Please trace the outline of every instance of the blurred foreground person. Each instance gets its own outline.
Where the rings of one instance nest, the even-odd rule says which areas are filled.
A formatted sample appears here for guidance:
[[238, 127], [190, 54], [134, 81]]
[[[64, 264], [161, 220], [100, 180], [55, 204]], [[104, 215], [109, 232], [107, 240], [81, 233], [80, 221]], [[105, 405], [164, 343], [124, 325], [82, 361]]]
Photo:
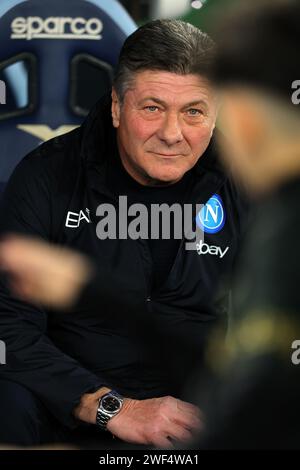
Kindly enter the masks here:
[[[10, 236], [0, 243], [0, 267], [8, 272], [10, 289], [19, 297], [26, 301], [44, 305], [56, 309], [67, 310], [75, 307], [77, 303], [92, 302], [101, 304], [101, 291], [97, 288], [99, 280], [95, 268], [86, 256], [82, 255], [77, 252], [46, 243], [38, 239], [15, 236]], [[116, 315], [121, 317], [122, 312], [118, 311]]]
[[[300, 262], [300, 109], [295, 100], [295, 80], [300, 78], [299, 59], [300, 29], [300, 2], [290, 0], [272, 1], [265, 4], [260, 2], [240, 10], [227, 20], [220, 32], [220, 44], [216, 62], [215, 77], [223, 95], [222, 124], [231, 144], [230, 149], [222, 144], [224, 158], [238, 179], [247, 185], [256, 203], [256, 209], [237, 275], [236, 285], [237, 309], [232, 332], [229, 339], [227, 352], [219, 348], [217, 337], [208, 350], [207, 359], [216, 375], [215, 393], [210, 393], [208, 420], [209, 425], [205, 437], [199, 445], [205, 448], [263, 448], [267, 449], [300, 448], [300, 401]], [[204, 407], [205, 397], [198, 401]]]
[[[2, 200], [0, 232], [4, 234], [11, 232], [35, 237], [87, 254], [96, 267], [96, 284], [88, 264], [71, 255], [71, 269], [67, 268], [67, 254], [53, 252], [64, 265], [45, 278], [49, 285], [48, 297], [35, 298], [49, 305], [54, 294], [60, 306], [74, 302], [72, 314], [51, 313], [12, 295], [9, 287], [11, 271], [14, 290], [28, 300], [30, 292], [19, 283], [24, 266], [19, 249], [19, 274], [3, 255], [2, 264], [9, 272], [1, 278], [0, 305], [0, 337], [7, 345], [7, 364], [0, 367], [0, 441], [30, 445], [69, 438], [76, 426], [79, 434], [88, 428], [99, 441], [113, 435], [126, 442], [167, 448], [177, 442], [184, 444], [202, 429], [203, 422], [200, 410], [184, 398], [183, 390], [187, 376], [193, 363], [200, 367], [208, 336], [216, 322], [226, 324], [229, 294], [228, 282], [237, 253], [245, 219], [243, 199], [221, 164], [215, 146], [215, 124], [218, 104], [217, 95], [208, 77], [215, 50], [213, 41], [194, 26], [178, 21], [158, 20], [143, 26], [127, 39], [121, 52], [112, 94], [99, 102], [79, 129], [45, 143], [25, 158], [15, 170]], [[186, 250], [186, 233], [176, 236], [173, 211], [181, 214], [186, 203], [194, 208], [198, 204], [206, 205], [205, 212], [190, 214], [188, 230], [195, 229], [195, 217], [206, 233], [205, 243], [192, 250]], [[157, 223], [152, 220], [152, 207], [163, 206], [170, 235], [157, 231]], [[145, 342], [141, 330], [150, 320], [155, 324], [158, 335], [149, 330], [150, 341]], [[28, 279], [32, 279], [34, 290], [40, 288], [31, 274], [36, 273], [38, 257], [32, 259], [34, 266], [28, 269]], [[97, 303], [91, 294], [75, 299], [81, 288], [97, 291]], [[58, 291], [53, 292], [53, 283], [61, 274], [70, 280], [60, 284]], [[148, 215], [136, 220], [140, 210]], [[74, 283], [73, 294], [67, 285]], [[50, 271], [55, 265], [49, 260]]]

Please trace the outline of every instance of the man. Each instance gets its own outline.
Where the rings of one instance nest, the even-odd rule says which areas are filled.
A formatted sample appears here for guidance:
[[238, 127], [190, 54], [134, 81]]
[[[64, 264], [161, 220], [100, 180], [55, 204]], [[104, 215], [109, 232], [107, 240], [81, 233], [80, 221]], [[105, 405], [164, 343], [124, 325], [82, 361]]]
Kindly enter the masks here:
[[[155, 21], [142, 27], [126, 40], [121, 53], [111, 100], [105, 99], [98, 103], [81, 128], [44, 144], [25, 158], [15, 171], [4, 196], [1, 218], [1, 233], [16, 232], [41, 238], [82, 252], [92, 258], [97, 271], [98, 303], [80, 301], [69, 315], [51, 313], [14, 298], [2, 280], [0, 325], [1, 337], [7, 344], [7, 365], [0, 368], [0, 423], [0, 441], [31, 445], [59, 438], [53, 427], [64, 440], [68, 429], [79, 425], [79, 431], [88, 423], [93, 431], [107, 429], [121, 440], [132, 443], [168, 447], [175, 441], [186, 442], [202, 427], [201, 414], [197, 407], [181, 399], [191, 362], [200, 363], [209, 332], [218, 319], [224, 318], [228, 308], [228, 289], [225, 281], [230, 275], [243, 225], [243, 201], [220, 164], [212, 138], [217, 112], [217, 98], [208, 77], [215, 46], [209, 37], [190, 25], [179, 21]], [[186, 250], [186, 239], [155, 237], [133, 239], [125, 235], [105, 234], [105, 224], [96, 218], [115, 207], [120, 195], [126, 195], [130, 206], [141, 202], [150, 212], [153, 205], [207, 204], [198, 216], [202, 221], [206, 238], [199, 245], [197, 250]], [[166, 345], [162, 350], [155, 335], [144, 345], [135, 318], [146, 324], [150, 318]], [[185, 348], [177, 349], [184, 339], [193, 354], [185, 355]], [[81, 284], [81, 277], [74, 276], [75, 283]], [[118, 209], [119, 221], [125, 215]], [[161, 367], [167, 360], [168, 370]]]
[[[300, 219], [300, 110], [295, 89], [299, 78], [299, 55], [296, 46], [300, 40], [300, 3], [294, 0], [272, 1], [244, 6], [230, 16], [219, 31], [220, 42], [215, 64], [215, 78], [222, 95], [221, 123], [231, 144], [230, 149], [223, 145], [224, 159], [234, 172], [237, 179], [247, 185], [252, 194], [256, 207], [236, 278], [236, 315], [227, 353], [220, 351], [216, 342], [212, 343], [208, 357], [217, 378], [215, 393], [209, 392], [212, 400], [206, 409], [209, 425], [201, 444], [203, 448], [260, 449], [299, 449], [299, 400], [300, 386], [299, 375], [300, 315], [299, 274], [300, 254], [299, 241]], [[204, 407], [204, 401], [198, 396], [198, 402]]]

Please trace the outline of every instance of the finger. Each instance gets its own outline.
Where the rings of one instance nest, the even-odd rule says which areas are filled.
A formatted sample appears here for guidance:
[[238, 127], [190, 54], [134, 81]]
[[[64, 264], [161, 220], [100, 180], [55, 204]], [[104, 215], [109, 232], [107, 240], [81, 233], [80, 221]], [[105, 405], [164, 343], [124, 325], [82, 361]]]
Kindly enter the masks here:
[[160, 449], [174, 449], [175, 447], [173, 443], [167, 438], [169, 437], [164, 434], [160, 435], [156, 435], [152, 437], [152, 444], [156, 447]]
[[178, 409], [184, 412], [189, 413], [196, 416], [201, 419], [202, 418], [203, 420], [203, 412], [197, 406], [187, 402], [183, 401], [179, 399], [176, 399], [176, 404]]
[[187, 443], [192, 441], [193, 440], [193, 436], [191, 432], [189, 430], [182, 426], [178, 425], [174, 423], [171, 423], [170, 429], [168, 431], [168, 436], [173, 440], [176, 442]]
[[2, 269], [9, 269], [18, 265], [17, 262], [17, 255], [12, 248], [10, 242], [2, 242], [0, 245], [0, 264]]
[[[10, 242], [5, 243], [7, 244], [2, 244], [0, 248], [0, 259], [1, 267], [13, 272], [22, 272], [35, 267], [35, 259], [36, 253], [34, 252], [32, 257], [30, 251], [19, 247], [18, 243]], [[38, 260], [40, 263], [41, 258], [39, 255]]]
[[39, 268], [44, 264], [42, 260], [45, 258], [51, 262], [54, 255], [55, 257], [59, 251], [44, 242], [32, 239], [13, 237], [8, 239], [0, 244], [0, 261], [6, 266], [11, 269], [16, 269], [20, 271], [22, 267], [28, 267], [32, 269]]
[[174, 415], [172, 419], [175, 424], [176, 422], [176, 424], [184, 427], [192, 432], [200, 432], [204, 427], [204, 420], [199, 418], [198, 416], [192, 415], [192, 414], [180, 411], [177, 411]]

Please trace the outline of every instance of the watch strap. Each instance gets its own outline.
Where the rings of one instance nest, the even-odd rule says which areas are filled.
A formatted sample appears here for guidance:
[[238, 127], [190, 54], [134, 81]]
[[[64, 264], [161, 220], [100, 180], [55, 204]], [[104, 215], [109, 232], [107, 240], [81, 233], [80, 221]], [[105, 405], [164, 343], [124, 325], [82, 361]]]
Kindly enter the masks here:
[[101, 402], [103, 398], [109, 396], [113, 396], [117, 398], [123, 403], [123, 398], [119, 393], [114, 390], [111, 390], [111, 391], [105, 394], [99, 399], [99, 403], [96, 416], [96, 423], [101, 429], [106, 430], [107, 430], [107, 424], [110, 419], [117, 414], [120, 410], [117, 411], [117, 413], [110, 413], [106, 412], [102, 409], [101, 408]]

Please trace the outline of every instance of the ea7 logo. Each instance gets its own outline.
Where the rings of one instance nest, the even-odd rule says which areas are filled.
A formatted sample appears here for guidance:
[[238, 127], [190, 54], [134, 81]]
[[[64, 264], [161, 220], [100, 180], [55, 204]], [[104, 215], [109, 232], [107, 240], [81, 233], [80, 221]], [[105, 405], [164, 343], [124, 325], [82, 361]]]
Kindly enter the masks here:
[[11, 24], [11, 39], [23, 39], [27, 40], [38, 39], [83, 39], [98, 40], [102, 38], [101, 34], [103, 29], [103, 22], [98, 18], [93, 18], [87, 19], [80, 17], [75, 18], [67, 17], [49, 17], [44, 19], [36, 16], [30, 16], [26, 18], [22, 17], [18, 17], [13, 20]]
[[78, 213], [70, 211], [67, 213], [66, 222], [65, 226], [69, 228], [78, 228], [80, 225], [82, 221], [84, 221], [88, 223], [91, 223], [90, 217], [90, 213], [89, 209], [86, 208], [85, 212], [82, 210]]
[[6, 85], [4, 81], [0, 80], [0, 104], [6, 104]]

